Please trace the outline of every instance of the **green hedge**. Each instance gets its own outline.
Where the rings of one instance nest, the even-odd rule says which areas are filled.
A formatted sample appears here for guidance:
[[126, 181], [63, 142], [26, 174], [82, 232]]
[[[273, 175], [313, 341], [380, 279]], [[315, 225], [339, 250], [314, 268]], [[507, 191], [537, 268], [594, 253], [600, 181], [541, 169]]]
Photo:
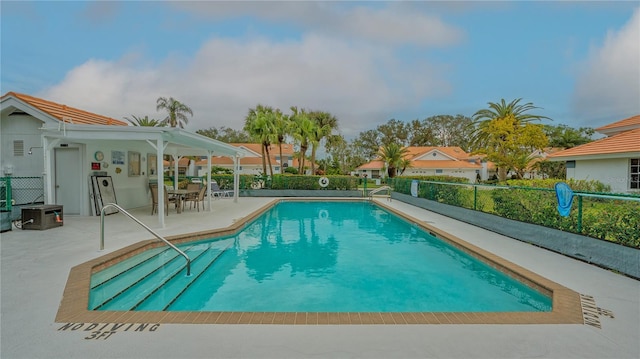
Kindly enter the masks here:
[[[569, 179], [564, 181], [571, 187], [573, 191], [600, 193], [607, 193], [611, 191], [611, 187], [595, 180], [581, 180]], [[545, 188], [550, 189], [554, 189], [555, 184], [560, 181], [557, 179], [533, 179], [531, 180], [510, 180], [506, 181], [506, 184], [511, 187]]]
[[458, 177], [442, 176], [405, 176], [393, 178], [393, 183], [394, 191], [406, 194], [411, 194], [411, 183], [415, 180], [422, 181], [418, 187], [418, 197], [456, 206], [469, 207], [469, 195], [464, 192], [473, 191], [472, 187], [453, 185], [450, 183], [468, 183], [467, 179]]
[[[285, 174], [277, 174], [272, 177], [266, 176], [240, 175], [240, 181], [239, 186], [241, 190], [254, 189], [284, 189], [325, 190], [353, 190], [358, 188], [358, 178], [350, 176], [338, 176], [331, 175], [325, 176], [329, 181], [327, 187], [321, 187], [319, 181], [322, 176], [295, 175]], [[222, 189], [233, 189], [233, 175], [227, 175], [217, 174], [212, 176], [212, 180], [216, 181]]]
[[[558, 214], [554, 186], [559, 180], [516, 180], [507, 182], [508, 186], [490, 186], [486, 185], [472, 186], [464, 186], [453, 184], [453, 180], [447, 177], [446, 182], [438, 183], [420, 182], [418, 197], [443, 203], [480, 211], [523, 222], [541, 225], [547, 227], [580, 234], [633, 247], [640, 248], [640, 201], [579, 196], [575, 196], [570, 216], [564, 218]], [[596, 181], [583, 181], [569, 180], [567, 182], [577, 194], [607, 194], [600, 191], [607, 191], [608, 187]], [[395, 191], [410, 195], [411, 178], [394, 178]], [[581, 212], [579, 202], [583, 202]], [[430, 178], [423, 181], [434, 181]]]

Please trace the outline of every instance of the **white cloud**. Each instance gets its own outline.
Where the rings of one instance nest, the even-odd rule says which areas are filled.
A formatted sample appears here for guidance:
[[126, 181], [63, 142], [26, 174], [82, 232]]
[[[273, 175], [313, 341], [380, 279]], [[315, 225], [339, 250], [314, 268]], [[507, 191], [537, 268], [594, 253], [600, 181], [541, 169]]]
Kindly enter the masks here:
[[640, 113], [640, 8], [637, 7], [628, 23], [618, 31], [610, 31], [603, 44], [592, 51], [580, 70], [574, 94], [575, 113], [581, 118], [592, 119], [592, 123], [582, 124], [596, 127]]
[[243, 17], [249, 16], [266, 21], [296, 25], [304, 31], [327, 35], [352, 38], [390, 45], [446, 46], [458, 43], [465, 37], [463, 31], [442, 21], [437, 16], [428, 16], [428, 10], [421, 9], [401, 3], [377, 3], [372, 7], [370, 3], [361, 5], [356, 2], [310, 2], [306, 1], [288, 2], [247, 2], [243, 1], [231, 2], [198, 2], [188, 1], [171, 3], [176, 7], [208, 19], [227, 19], [234, 16]]
[[214, 38], [203, 44], [192, 59], [166, 59], [158, 65], [143, 64], [137, 53], [129, 55], [117, 62], [91, 60], [70, 71], [62, 82], [38, 95], [42, 97], [119, 119], [133, 115], [161, 119], [165, 115], [155, 111], [155, 101], [160, 96], [171, 96], [190, 106], [195, 113], [187, 128], [193, 130], [224, 126], [240, 129], [248, 109], [260, 103], [280, 108], [288, 114], [291, 105], [330, 112], [338, 118], [343, 134], [348, 137], [387, 121], [394, 112], [417, 106], [424, 97], [448, 90], [448, 84], [440, 78], [442, 70], [425, 63], [409, 63], [395, 56], [388, 48], [365, 43], [353, 44], [348, 41], [320, 35], [306, 35], [299, 41], [280, 42], [264, 39], [237, 40]]

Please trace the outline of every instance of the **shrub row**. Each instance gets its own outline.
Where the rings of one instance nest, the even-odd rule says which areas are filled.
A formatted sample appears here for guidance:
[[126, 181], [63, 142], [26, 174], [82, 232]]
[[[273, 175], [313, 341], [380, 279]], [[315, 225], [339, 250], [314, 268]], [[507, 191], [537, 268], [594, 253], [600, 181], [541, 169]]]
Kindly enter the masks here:
[[[508, 186], [476, 186], [462, 186], [453, 184], [448, 179], [447, 183], [420, 183], [418, 196], [424, 198], [456, 206], [473, 209], [511, 219], [576, 233], [633, 247], [640, 248], [640, 202], [635, 201], [587, 197], [582, 197], [582, 213], [577, 202], [581, 200], [576, 196], [569, 218], [560, 216], [557, 210], [557, 203], [553, 187], [558, 180], [508, 181]], [[592, 193], [607, 189], [607, 187], [595, 181], [567, 181], [576, 193]], [[397, 192], [410, 194], [411, 179], [395, 178], [394, 185]]]
[[[296, 175], [284, 174], [277, 174], [272, 177], [268, 176], [240, 175], [239, 189], [243, 190], [254, 189], [292, 189], [315, 190], [352, 190], [358, 188], [358, 178], [350, 176], [332, 176], [334, 175], [324, 176], [328, 179], [328, 183], [325, 188], [320, 185], [320, 176]], [[233, 189], [233, 175], [217, 174], [210, 177], [218, 183], [221, 189]]]

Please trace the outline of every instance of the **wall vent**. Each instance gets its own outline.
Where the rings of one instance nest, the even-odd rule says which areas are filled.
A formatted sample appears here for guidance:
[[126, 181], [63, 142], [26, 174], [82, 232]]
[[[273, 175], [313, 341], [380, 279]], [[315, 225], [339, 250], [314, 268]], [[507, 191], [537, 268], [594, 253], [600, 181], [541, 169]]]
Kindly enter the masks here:
[[22, 140], [14, 140], [13, 143], [13, 152], [15, 157], [20, 157], [24, 156], [24, 141]]

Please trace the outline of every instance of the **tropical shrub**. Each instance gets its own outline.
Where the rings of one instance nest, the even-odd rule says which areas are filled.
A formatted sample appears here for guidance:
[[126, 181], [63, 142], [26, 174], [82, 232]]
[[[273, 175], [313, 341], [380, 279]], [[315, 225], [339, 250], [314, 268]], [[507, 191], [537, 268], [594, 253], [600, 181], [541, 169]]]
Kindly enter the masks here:
[[292, 174], [296, 175], [300, 173], [299, 172], [297, 168], [292, 167], [289, 167], [285, 168], [284, 172], [288, 174]]

